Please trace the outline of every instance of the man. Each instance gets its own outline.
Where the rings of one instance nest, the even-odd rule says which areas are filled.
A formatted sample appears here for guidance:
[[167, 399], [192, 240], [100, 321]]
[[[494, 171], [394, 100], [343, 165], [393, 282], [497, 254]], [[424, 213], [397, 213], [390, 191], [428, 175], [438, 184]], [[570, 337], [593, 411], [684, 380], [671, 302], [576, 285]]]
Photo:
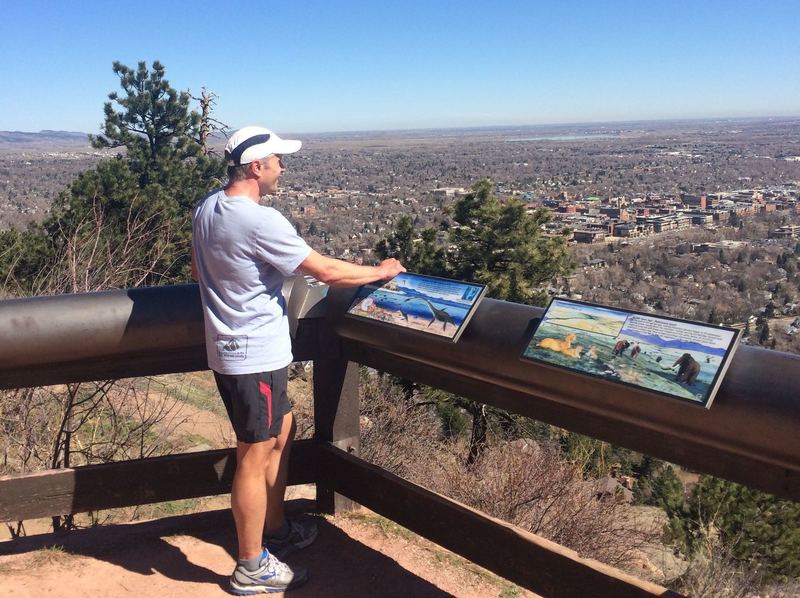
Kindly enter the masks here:
[[296, 428], [286, 394], [288, 364], [292, 361], [288, 319], [281, 289], [285, 277], [298, 270], [332, 286], [355, 286], [379, 280], [388, 280], [406, 269], [395, 259], [384, 260], [377, 267], [361, 266], [323, 256], [310, 248], [278, 210], [260, 205], [261, 196], [275, 193], [284, 170], [282, 156], [300, 150], [301, 141], [284, 139], [262, 127], [243, 127], [230, 138], [225, 151], [228, 185], [206, 196], [193, 210], [193, 276], [199, 283], [204, 312], [207, 357], [237, 438], [237, 467], [230, 496], [238, 540], [238, 560], [230, 581], [230, 590], [237, 595], [289, 590], [304, 582], [308, 574], [304, 568], [291, 569], [280, 560], [290, 551], [309, 545], [316, 538], [316, 525], [286, 519], [283, 506], [287, 477], [287, 461]]

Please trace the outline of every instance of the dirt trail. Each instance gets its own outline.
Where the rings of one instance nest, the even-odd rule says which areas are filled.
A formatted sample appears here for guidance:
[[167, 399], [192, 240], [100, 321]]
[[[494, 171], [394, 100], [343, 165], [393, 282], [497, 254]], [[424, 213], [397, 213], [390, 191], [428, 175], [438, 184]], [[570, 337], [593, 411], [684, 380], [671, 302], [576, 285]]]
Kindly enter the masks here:
[[[77, 531], [64, 549], [42, 548], [59, 540], [51, 536], [23, 539], [24, 544], [0, 543], [0, 595], [18, 598], [38, 598], [51, 595], [61, 598], [98, 597], [162, 596], [199, 598], [228, 595], [225, 588], [234, 563], [235, 537], [228, 509], [153, 521]], [[292, 598], [373, 596], [390, 597], [429, 597], [456, 596], [471, 598], [533, 596], [394, 524], [365, 510], [357, 514], [319, 519], [320, 535], [312, 546], [289, 557], [288, 562], [308, 566], [311, 576], [308, 583], [289, 594]]]
[[[25, 522], [28, 533], [38, 534], [10, 542], [5, 525], [0, 533], [0, 597], [30, 598], [54, 595], [60, 598], [154, 596], [198, 598], [229, 595], [225, 589], [234, 564], [235, 538], [227, 497], [214, 497], [201, 502], [208, 511], [141, 522], [117, 524], [74, 531], [66, 537], [45, 533], [51, 523], [46, 519]], [[454, 596], [470, 598], [534, 596], [387, 520], [365, 510], [350, 515], [319, 518], [320, 536], [310, 548], [289, 557], [288, 563], [308, 566], [311, 578], [307, 584], [290, 593], [290, 597], [431, 597]], [[206, 372], [168, 381], [184, 385], [199, 398], [196, 405], [182, 401], [178, 427], [171, 427], [171, 437], [191, 437], [214, 448], [233, 445], [229, 421], [204, 399], [217, 396], [213, 380]], [[293, 400], [301, 437], [310, 433], [310, 383], [301, 379], [290, 382], [290, 396]], [[296, 486], [288, 488], [289, 509], [308, 509], [313, 492], [312, 486]], [[153, 388], [150, 399], [157, 403], [175, 400]]]

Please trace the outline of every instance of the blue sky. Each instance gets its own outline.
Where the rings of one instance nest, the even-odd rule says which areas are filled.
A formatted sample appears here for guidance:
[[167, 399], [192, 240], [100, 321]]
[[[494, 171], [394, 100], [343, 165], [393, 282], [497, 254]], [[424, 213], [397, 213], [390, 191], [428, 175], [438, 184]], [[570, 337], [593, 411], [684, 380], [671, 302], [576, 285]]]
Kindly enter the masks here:
[[281, 132], [309, 132], [534, 124], [680, 118], [800, 115], [800, 2], [796, 0], [626, 2], [438, 0], [393, 2], [369, 1], [193, 2], [172, 1], [28, 0], [4, 3], [0, 25], [0, 131], [53, 129], [98, 132], [106, 95], [119, 87], [110, 65], [115, 59], [134, 67], [139, 60], [163, 62], [172, 86], [198, 93], [203, 85], [219, 95], [216, 117], [232, 126], [263, 124]]

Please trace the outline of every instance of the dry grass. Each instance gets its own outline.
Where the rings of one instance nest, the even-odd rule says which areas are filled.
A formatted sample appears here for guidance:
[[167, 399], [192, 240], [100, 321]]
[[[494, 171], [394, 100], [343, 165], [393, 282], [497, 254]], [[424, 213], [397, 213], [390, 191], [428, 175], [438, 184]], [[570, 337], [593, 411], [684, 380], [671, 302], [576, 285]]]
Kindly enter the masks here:
[[361, 380], [362, 457], [394, 473], [484, 512], [573, 549], [581, 554], [615, 566], [622, 566], [642, 558], [642, 548], [658, 539], [660, 531], [652, 520], [642, 521], [628, 505], [596, 498], [594, 483], [585, 481], [580, 470], [566, 460], [557, 447], [537, 444], [531, 440], [506, 441], [496, 438], [471, 467], [464, 462], [468, 451], [465, 441], [445, 440], [442, 436], [440, 422], [429, 406], [421, 406], [406, 398], [400, 389], [388, 379], [375, 374], [365, 373]]
[[527, 441], [497, 442], [481, 454], [473, 466], [465, 467], [457, 458], [465, 453], [467, 447], [449, 444], [450, 454], [444, 458], [430, 461], [432, 470], [427, 477], [435, 490], [498, 518], [575, 550], [583, 556], [591, 557], [614, 566], [622, 566], [641, 558], [641, 549], [656, 539], [659, 533], [657, 527], [639, 520], [628, 505], [611, 500], [597, 500], [594, 482], [585, 481], [580, 470], [566, 460], [557, 448]]
[[694, 598], [744, 598], [758, 594], [761, 587], [761, 576], [757, 568], [739, 566], [728, 552], [719, 547], [715, 547], [709, 552], [696, 554], [690, 562], [688, 568], [685, 573], [672, 582], [673, 587], [678, 591]]
[[45, 568], [60, 568], [69, 567], [74, 568], [78, 561], [83, 557], [69, 553], [61, 546], [56, 545], [20, 555], [5, 557], [0, 563], [0, 574], [13, 574], [17, 572], [28, 572], [31, 570]]
[[406, 399], [401, 389], [388, 378], [372, 373], [363, 373], [361, 380], [361, 457], [395, 474], [408, 479], [417, 479], [423, 463], [441, 451], [441, 425], [430, 405], [420, 406]]

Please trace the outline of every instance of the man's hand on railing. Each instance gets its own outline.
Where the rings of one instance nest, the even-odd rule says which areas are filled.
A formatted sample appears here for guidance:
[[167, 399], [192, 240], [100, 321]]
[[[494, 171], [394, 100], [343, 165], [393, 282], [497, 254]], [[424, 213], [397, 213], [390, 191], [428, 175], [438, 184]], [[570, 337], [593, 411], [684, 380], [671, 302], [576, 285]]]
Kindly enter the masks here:
[[402, 272], [406, 272], [406, 268], [395, 258], [389, 258], [382, 261], [378, 266], [378, 270], [380, 274], [380, 279], [385, 281], [390, 279]]

